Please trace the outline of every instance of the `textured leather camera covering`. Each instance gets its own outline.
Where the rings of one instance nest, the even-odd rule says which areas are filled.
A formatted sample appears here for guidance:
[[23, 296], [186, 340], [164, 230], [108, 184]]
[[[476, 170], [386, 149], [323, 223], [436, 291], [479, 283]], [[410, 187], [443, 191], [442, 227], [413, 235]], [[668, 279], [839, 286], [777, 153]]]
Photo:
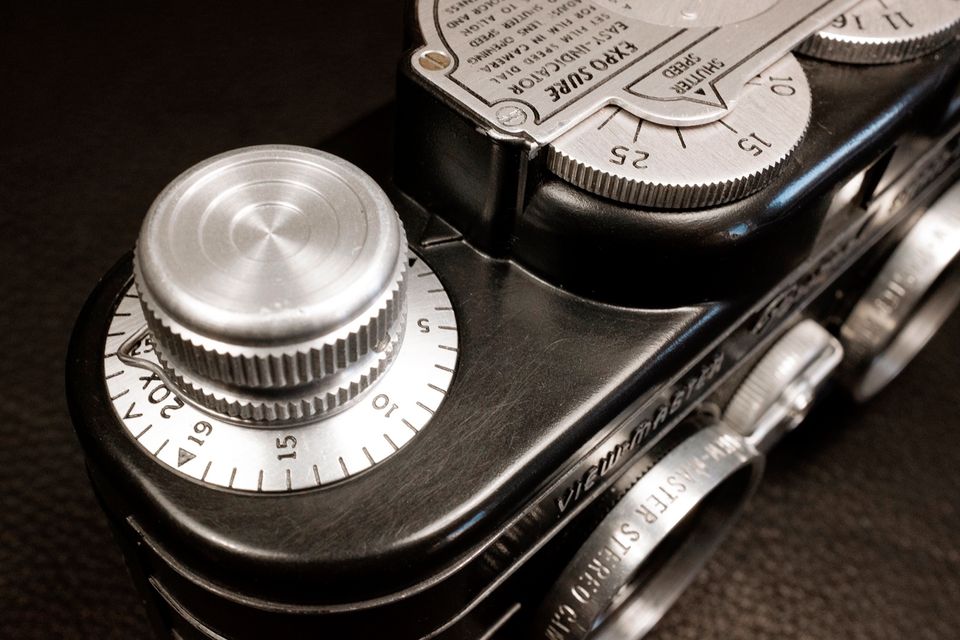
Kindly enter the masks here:
[[[156, 194], [180, 170], [223, 149], [266, 142], [313, 144], [390, 100], [402, 30], [400, 2], [364, 3], [298, 3], [285, 6], [232, 6], [229, 14], [183, 6], [132, 9], [122, 4], [39, 9], [13, 3], [0, 10], [0, 79], [5, 93], [0, 188], [0, 253], [3, 257], [0, 385], [0, 636], [15, 638], [145, 638], [146, 620], [104, 518], [89, 487], [63, 399], [63, 359], [73, 319], [98, 277], [132, 246], [143, 214]], [[661, 638], [953, 638], [960, 623], [960, 408], [956, 388], [960, 371], [960, 317], [956, 317], [895, 385], [865, 408], [855, 408], [835, 398], [775, 452], [759, 494], [728, 542], [654, 635]]]

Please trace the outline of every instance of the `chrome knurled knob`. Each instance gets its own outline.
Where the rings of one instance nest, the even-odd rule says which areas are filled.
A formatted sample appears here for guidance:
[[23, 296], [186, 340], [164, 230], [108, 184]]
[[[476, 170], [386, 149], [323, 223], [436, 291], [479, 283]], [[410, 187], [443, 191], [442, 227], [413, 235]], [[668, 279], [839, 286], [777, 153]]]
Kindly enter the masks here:
[[707, 207], [734, 201], [754, 193], [775, 176], [800, 142], [807, 128], [811, 112], [811, 93], [803, 68], [792, 55], [787, 55], [749, 83], [738, 104], [721, 120], [707, 124], [687, 127], [665, 126], [642, 120], [619, 106], [606, 106], [554, 141], [548, 149], [548, 168], [559, 177], [584, 190], [628, 204], [670, 209], [683, 209]]
[[182, 392], [202, 405], [233, 417], [255, 421], [293, 420], [329, 412], [353, 400], [387, 368], [402, 338], [405, 297], [406, 244], [402, 226], [387, 196], [369, 176], [340, 158], [308, 148], [274, 145], [243, 148], [222, 154], [193, 167], [175, 179], [154, 202], [144, 222], [135, 251], [134, 272], [144, 312], [160, 360]]
[[786, 433], [800, 424], [811, 408], [822, 386], [831, 376], [842, 360], [843, 349], [838, 340], [814, 320], [804, 320], [793, 327], [763, 355], [734, 394], [726, 408], [723, 419], [726, 424], [747, 438], [761, 451], [767, 451]]
[[882, 64], [903, 62], [931, 52], [945, 45], [955, 38], [960, 28], [960, 3], [955, 0], [864, 0], [847, 12], [839, 16], [828, 26], [806, 40], [797, 50], [801, 54], [836, 62], [864, 64]]

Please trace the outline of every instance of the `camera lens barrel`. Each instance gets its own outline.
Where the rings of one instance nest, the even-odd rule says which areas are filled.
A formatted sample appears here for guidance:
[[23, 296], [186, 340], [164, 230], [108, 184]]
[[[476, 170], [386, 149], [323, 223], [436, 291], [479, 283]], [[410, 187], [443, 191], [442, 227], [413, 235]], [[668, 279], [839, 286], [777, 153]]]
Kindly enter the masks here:
[[[641, 637], [659, 621], [722, 539], [759, 480], [762, 470], [762, 457], [744, 437], [721, 425], [711, 425], [698, 431], [661, 457], [654, 467], [645, 472], [594, 531], [567, 566], [542, 605], [536, 621], [536, 637], [563, 640], [591, 637], [622, 640]], [[699, 515], [699, 522], [688, 531], [682, 525]], [[650, 457], [659, 457], [655, 450]]]
[[940, 328], [960, 302], [960, 183], [951, 188], [926, 210], [895, 249], [856, 305], [841, 329], [841, 336], [849, 357], [844, 378], [846, 385], [855, 399], [864, 402], [876, 395], [902, 371]]
[[623, 477], [638, 478], [575, 554], [552, 589], [536, 618], [536, 636], [553, 640], [596, 638], [607, 640], [633, 640], [649, 632], [693, 578], [732, 525], [761, 478], [765, 453], [804, 419], [843, 358], [841, 344], [814, 320], [804, 320], [792, 327], [759, 358], [729, 402], [722, 419], [700, 426], [705, 417], [699, 415], [677, 429], [692, 429], [694, 433], [678, 444], [666, 438]]

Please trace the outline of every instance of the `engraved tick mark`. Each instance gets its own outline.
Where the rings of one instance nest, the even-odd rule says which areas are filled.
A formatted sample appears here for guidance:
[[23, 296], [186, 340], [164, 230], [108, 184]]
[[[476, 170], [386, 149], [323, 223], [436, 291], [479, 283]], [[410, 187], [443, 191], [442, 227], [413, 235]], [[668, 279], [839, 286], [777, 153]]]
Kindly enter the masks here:
[[375, 462], [372, 456], [366, 447], [362, 447], [363, 452], [368, 460], [371, 466], [372, 466], [376, 463]]
[[237, 468], [235, 466], [232, 470], [228, 485], [229, 488], [233, 488], [233, 486], [235, 478], [237, 472]]
[[426, 272], [419, 273], [416, 277], [420, 278], [429, 276], [433, 274], [432, 271], [424, 271]]
[[682, 148], [686, 150], [687, 146], [683, 137], [682, 132], [680, 127], [675, 127], [676, 132], [677, 134]]
[[152, 428], [152, 424], [148, 424], [136, 437], [135, 435], [135, 439], [138, 440]]
[[292, 484], [291, 471], [290, 469], [286, 469], [286, 490], [291, 492], [292, 488]]
[[321, 481], [319, 472], [318, 468], [316, 464], [313, 465], [313, 470], [315, 478], [315, 481], [317, 486], [321, 486]]
[[738, 134], [738, 131], [721, 119], [718, 122], [733, 133]]
[[168, 443], [170, 439], [166, 439], [155, 452], [153, 455], [158, 456], [160, 453]]
[[443, 293], [445, 289], [439, 288], [435, 289], [433, 289], [427, 290], [427, 293]]
[[125, 335], [125, 332], [111, 332], [113, 333], [109, 333], [105, 336], [108, 338], [117, 337]]
[[118, 371], [113, 373], [106, 376], [105, 375], [105, 380], [108, 380], [121, 375], [126, 371], [124, 370], [120, 370]]
[[439, 311], [453, 311], [452, 307], [446, 306], [442, 307], [435, 307], [434, 310]]
[[257, 491], [260, 492], [262, 491], [262, 485], [264, 472], [262, 468], [259, 472], [258, 476]]
[[454, 352], [457, 352], [457, 348], [444, 345], [438, 345], [438, 348]]
[[212, 465], [212, 460], [207, 462], [209, 463], [207, 464], [201, 477], [201, 481], [206, 481], [206, 478]]
[[415, 426], [405, 419], [401, 419], [402, 423], [409, 428], [415, 433], [418, 433], [418, 429]]
[[439, 324], [438, 329], [445, 330], [454, 331], [458, 330], [453, 326], [444, 325], [440, 325]]
[[418, 402], [417, 400], [416, 405], [428, 412], [432, 415], [434, 414], [434, 410], [428, 407], [419, 401]]
[[129, 317], [133, 314], [126, 312], [118, 312], [113, 315], [116, 317]]
[[434, 364], [435, 368], [437, 368], [441, 370], [449, 373], [453, 373], [455, 371], [451, 368], [447, 367], [440, 364]]
[[601, 130], [617, 115], [622, 111], [622, 107], [617, 107], [612, 114], [608, 117], [598, 126], [597, 131]]
[[139, 296], [135, 294], [127, 293], [123, 295], [125, 296], [124, 297], [135, 299], [139, 299]]
[[113, 401], [117, 400], [120, 396], [121, 397], [129, 392], [129, 389], [125, 389], [125, 390], [115, 395], [110, 397], [110, 400]]
[[350, 475], [344, 460], [341, 456], [339, 460], [339, 461], [344, 478], [349, 477], [349, 474]]
[[638, 122], [633, 138], [633, 143], [636, 143], [639, 137], [644, 122], [641, 118]]
[[399, 448], [387, 434], [383, 434], [384, 439], [389, 443], [394, 450], [395, 451], [399, 451]]
[[433, 390], [434, 390], [442, 394], [442, 395], [446, 395], [446, 391], [439, 387], [431, 383], [428, 383], [427, 386]]

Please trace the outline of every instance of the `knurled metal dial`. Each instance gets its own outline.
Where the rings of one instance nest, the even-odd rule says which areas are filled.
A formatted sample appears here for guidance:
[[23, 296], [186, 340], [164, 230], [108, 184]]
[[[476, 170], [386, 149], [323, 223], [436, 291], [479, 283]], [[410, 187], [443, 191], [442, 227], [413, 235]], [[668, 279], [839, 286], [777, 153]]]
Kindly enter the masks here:
[[355, 475], [392, 456], [426, 427], [444, 400], [458, 361], [458, 336], [455, 312], [445, 289], [429, 265], [408, 251], [402, 226], [385, 193], [362, 171], [335, 156], [301, 147], [263, 146], [230, 151], [181, 174], [157, 199], [144, 222], [134, 258], [134, 276], [118, 301], [104, 339], [104, 385], [119, 423], [146, 453], [176, 472], [210, 486], [261, 493], [293, 491], [324, 486]]
[[799, 53], [821, 59], [838, 62], [864, 64], [879, 64], [903, 62], [931, 52], [945, 45], [955, 38], [960, 28], [960, 0], [864, 0], [852, 9], [836, 18], [830, 25], [805, 41], [798, 49]]
[[144, 311], [159, 358], [184, 393], [205, 406], [230, 416], [256, 421], [297, 420], [337, 409], [360, 394], [389, 366], [403, 333], [406, 245], [402, 227], [388, 198], [368, 176], [339, 158], [310, 149], [285, 146], [260, 146], [229, 152], [194, 167], [174, 180], [156, 199], [144, 222], [135, 253], [134, 272]]
[[628, 204], [673, 209], [708, 207], [740, 199], [756, 191], [775, 175], [803, 137], [811, 116], [811, 92], [803, 69], [793, 55], [787, 55], [751, 82], [736, 108], [718, 122], [693, 127], [669, 127], [641, 120], [619, 106], [605, 107], [553, 142], [548, 151], [548, 165], [551, 171], [568, 182], [598, 195]]
[[793, 327], [762, 356], [730, 400], [722, 420], [737, 432], [749, 438], [757, 448], [765, 452], [788, 431], [798, 426], [811, 408], [820, 389], [841, 362], [844, 351], [838, 340], [814, 320], [804, 320]]

